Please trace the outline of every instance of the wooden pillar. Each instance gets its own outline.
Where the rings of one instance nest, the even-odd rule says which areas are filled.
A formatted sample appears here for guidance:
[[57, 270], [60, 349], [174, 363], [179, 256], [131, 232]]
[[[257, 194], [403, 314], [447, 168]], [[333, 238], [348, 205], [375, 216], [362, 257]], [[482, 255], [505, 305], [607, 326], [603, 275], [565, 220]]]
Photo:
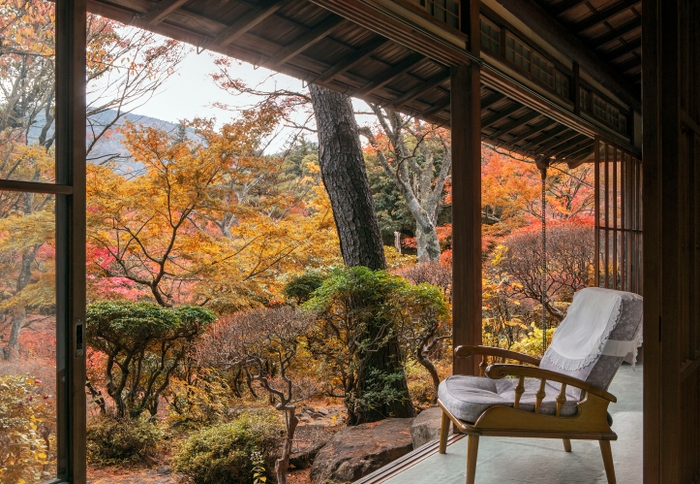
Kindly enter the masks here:
[[700, 6], [696, 0], [643, 0], [643, 124], [643, 188], [644, 246], [643, 250], [644, 298], [644, 484], [676, 484], [697, 482], [700, 470], [700, 345], [689, 336], [700, 330], [700, 283], [696, 278], [700, 265], [700, 208], [696, 201], [700, 178], [700, 112], [700, 91], [697, 86], [700, 70], [700, 36], [696, 27], [700, 22]]
[[[455, 347], [465, 344], [474, 345], [481, 344], [482, 324], [482, 290], [481, 243], [481, 126], [480, 67], [476, 62], [469, 65], [453, 66], [451, 70], [451, 112], [452, 158], [453, 286], [453, 343]], [[463, 28], [469, 36], [471, 53], [478, 56], [480, 47], [479, 0], [462, 1]], [[455, 374], [478, 374], [478, 362], [473, 359], [455, 359], [452, 367]]]
[[86, 226], [85, 118], [86, 114], [86, 0], [57, 0], [56, 8], [56, 183], [72, 187], [71, 193], [56, 195], [56, 246], [57, 350], [58, 438], [58, 479], [75, 484], [84, 484], [86, 480], [86, 460], [85, 437], [86, 428], [85, 361], [84, 323], [86, 298], [85, 262]]

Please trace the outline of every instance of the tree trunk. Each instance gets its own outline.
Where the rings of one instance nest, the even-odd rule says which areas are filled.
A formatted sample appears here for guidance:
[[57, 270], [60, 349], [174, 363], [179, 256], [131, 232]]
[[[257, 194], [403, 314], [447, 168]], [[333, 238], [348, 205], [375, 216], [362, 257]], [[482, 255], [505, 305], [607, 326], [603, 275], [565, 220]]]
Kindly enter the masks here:
[[295, 414], [295, 407], [289, 407], [285, 409], [286, 434], [283, 445], [282, 454], [275, 464], [275, 471], [277, 478], [278, 484], [287, 484], [287, 471], [289, 467], [289, 462], [292, 451], [294, 433], [299, 421]]
[[315, 85], [309, 85], [318, 130], [319, 148], [319, 161], [323, 183], [329, 195], [340, 242], [341, 252], [346, 266], [365, 266], [373, 270], [386, 268], [383, 244], [364, 163], [357, 125], [350, 100], [347, 96]]
[[[359, 136], [359, 132], [350, 100], [347, 96], [315, 85], [309, 85], [317, 125], [319, 144], [319, 161], [323, 183], [329, 196], [340, 241], [341, 252], [346, 266], [364, 266], [374, 270], [386, 268], [383, 245], [366, 171]], [[389, 417], [413, 417], [415, 413], [409, 395], [398, 337], [391, 337], [375, 349], [359, 356], [356, 391], [351, 400], [361, 402], [366, 393], [380, 391], [376, 377], [370, 381], [369, 376], [381, 374], [394, 376], [389, 383], [379, 382], [382, 388], [391, 387], [397, 397], [380, 408], [366, 408], [357, 413], [353, 405], [348, 408], [350, 425], [376, 421]], [[373, 334], [387, 329], [370, 325], [364, 339], [373, 340]], [[385, 325], [379, 317], [376, 326]]]
[[416, 221], [416, 228], [417, 250], [417, 257], [419, 262], [428, 262], [439, 261], [440, 257], [440, 248], [439, 241], [436, 229], [434, 225], [424, 225]]

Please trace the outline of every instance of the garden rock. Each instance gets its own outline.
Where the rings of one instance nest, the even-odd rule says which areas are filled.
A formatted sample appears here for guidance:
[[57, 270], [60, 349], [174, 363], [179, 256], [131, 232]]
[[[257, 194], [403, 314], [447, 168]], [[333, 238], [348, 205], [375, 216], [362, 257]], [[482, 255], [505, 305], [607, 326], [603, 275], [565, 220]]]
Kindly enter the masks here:
[[323, 447], [314, 460], [310, 476], [313, 484], [329, 484], [353, 482], [412, 451], [413, 447], [410, 430], [413, 418], [404, 419], [389, 419], [367, 424], [342, 429]]
[[442, 413], [440, 407], [433, 407], [424, 410], [415, 418], [410, 430], [413, 443], [413, 448], [416, 449], [431, 441], [439, 438], [440, 432]]

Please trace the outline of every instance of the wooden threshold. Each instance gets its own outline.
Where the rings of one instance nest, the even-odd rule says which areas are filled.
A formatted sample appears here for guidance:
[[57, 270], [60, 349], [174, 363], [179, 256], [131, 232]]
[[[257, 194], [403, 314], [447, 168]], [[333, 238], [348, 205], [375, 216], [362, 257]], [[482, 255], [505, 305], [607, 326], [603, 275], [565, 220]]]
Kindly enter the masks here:
[[[353, 484], [377, 484], [382, 483], [393, 477], [400, 474], [409, 468], [438, 453], [439, 449], [439, 438], [427, 443], [402, 457], [390, 463], [368, 475], [354, 482]], [[464, 438], [466, 434], [457, 433], [449, 436], [447, 445], [450, 445]]]

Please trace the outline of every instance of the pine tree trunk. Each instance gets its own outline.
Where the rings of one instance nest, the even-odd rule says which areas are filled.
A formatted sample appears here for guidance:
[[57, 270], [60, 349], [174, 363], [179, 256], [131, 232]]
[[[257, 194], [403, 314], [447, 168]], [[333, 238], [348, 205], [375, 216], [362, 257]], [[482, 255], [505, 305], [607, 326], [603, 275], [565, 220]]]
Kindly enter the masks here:
[[[341, 252], [346, 266], [364, 266], [374, 270], [386, 268], [383, 245], [366, 171], [358, 131], [350, 99], [345, 95], [314, 85], [309, 86], [317, 125], [319, 144], [319, 161], [323, 183], [329, 196], [340, 241]], [[374, 381], [369, 381], [368, 377], [377, 374], [400, 376], [388, 384], [398, 397], [381, 408], [364, 408], [360, 411], [348, 407], [350, 425], [376, 421], [389, 417], [405, 418], [415, 416], [409, 394], [398, 339], [393, 337], [371, 352], [361, 356], [357, 371], [358, 380], [351, 400], [362, 401], [363, 394], [379, 390]], [[365, 337], [371, 341], [374, 334], [385, 329], [368, 327]], [[384, 325], [379, 317], [378, 325]]]

